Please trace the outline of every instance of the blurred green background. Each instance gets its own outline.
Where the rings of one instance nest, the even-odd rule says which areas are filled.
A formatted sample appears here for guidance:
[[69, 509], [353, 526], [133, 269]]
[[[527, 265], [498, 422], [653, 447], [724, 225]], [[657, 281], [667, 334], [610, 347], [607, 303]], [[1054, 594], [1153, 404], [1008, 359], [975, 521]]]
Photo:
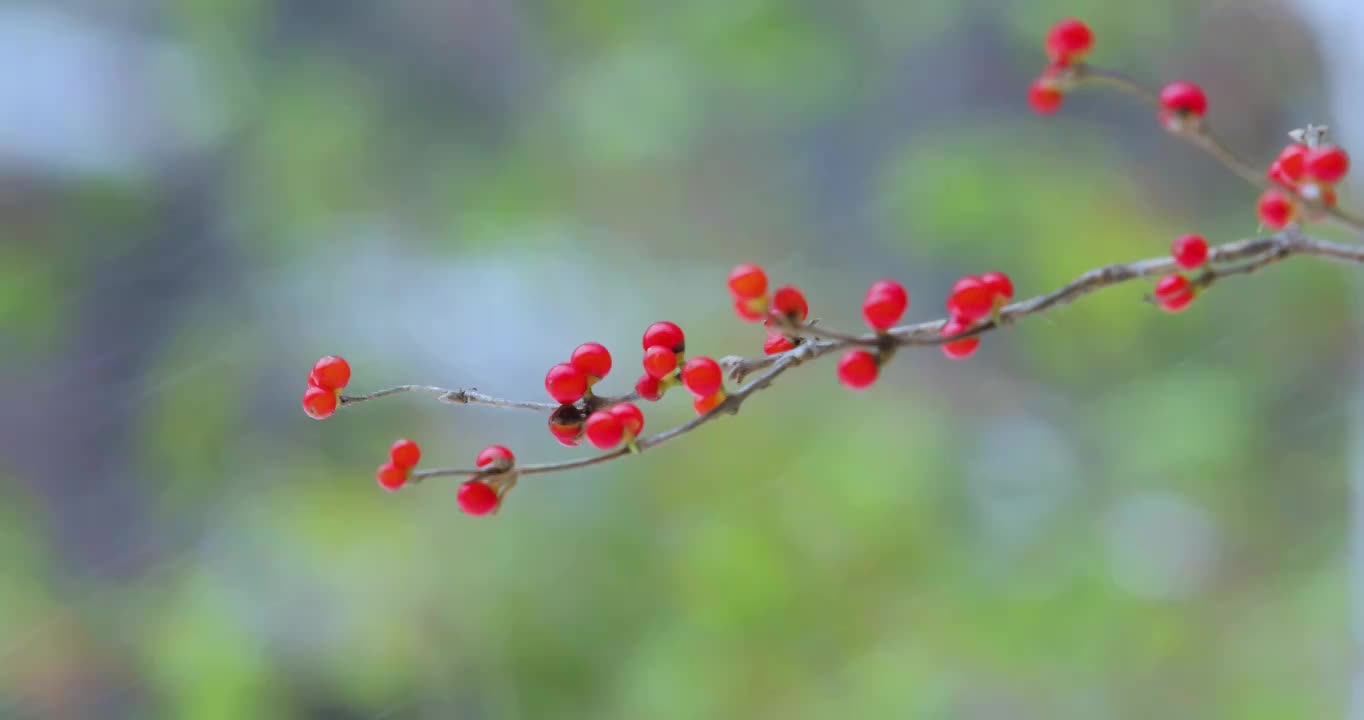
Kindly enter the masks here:
[[[794, 371], [740, 414], [634, 460], [523, 481], [494, 519], [462, 516], [449, 481], [387, 495], [372, 476], [395, 437], [418, 439], [431, 466], [466, 466], [486, 443], [503, 442], [529, 463], [587, 455], [554, 444], [538, 415], [393, 397], [314, 423], [298, 407], [308, 367], [320, 354], [343, 354], [355, 368], [351, 391], [423, 382], [539, 401], [544, 370], [584, 340], [606, 342], [617, 358], [607, 389], [625, 391], [638, 375], [639, 332], [657, 318], [682, 323], [696, 354], [758, 354], [762, 332], [733, 319], [723, 281], [733, 263], [753, 261], [807, 290], [816, 317], [852, 330], [865, 286], [886, 275], [907, 283], [913, 320], [939, 318], [946, 290], [961, 273], [1006, 269], [1023, 297], [1050, 290], [1091, 266], [1164, 254], [1175, 234], [1197, 230], [1218, 243], [1256, 233], [1252, 192], [1168, 136], [1131, 100], [1097, 91], [1074, 94], [1054, 119], [1031, 115], [1023, 92], [1043, 63], [1039, 38], [1062, 15], [1084, 16], [1098, 33], [1095, 60], [1152, 83], [1183, 76], [1206, 86], [1218, 130], [1259, 164], [1305, 121], [1331, 122], [1323, 79], [1331, 60], [1291, 7], [1272, 3], [727, 0], [353, 0], [16, 0], [0, 6], [0, 477], [0, 718], [1311, 718], [1344, 716], [1358, 659], [1351, 640], [1350, 453], [1362, 434], [1349, 404], [1359, 341], [1349, 270], [1303, 259], [1219, 285], [1182, 316], [1166, 316], [1141, 301], [1146, 286], [1126, 285], [988, 337], [976, 358], [954, 364], [932, 349], [902, 353], [872, 393], [852, 394], [836, 385], [832, 359]], [[644, 408], [654, 431], [691, 416], [684, 392]]]

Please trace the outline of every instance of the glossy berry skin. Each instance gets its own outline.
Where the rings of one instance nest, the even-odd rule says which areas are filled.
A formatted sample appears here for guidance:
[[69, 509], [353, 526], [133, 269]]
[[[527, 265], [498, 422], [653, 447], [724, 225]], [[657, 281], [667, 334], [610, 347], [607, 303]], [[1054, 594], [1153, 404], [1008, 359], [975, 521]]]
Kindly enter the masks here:
[[1282, 164], [1278, 159], [1271, 163], [1266, 172], [1266, 178], [1271, 181], [1283, 186], [1290, 188], [1294, 186], [1296, 182], [1284, 169]]
[[1028, 89], [1027, 100], [1029, 105], [1034, 112], [1041, 115], [1050, 115], [1056, 113], [1062, 107], [1064, 99], [1064, 93], [1045, 79], [1039, 78], [1032, 83]]
[[514, 465], [515, 461], [514, 455], [507, 447], [500, 445], [491, 445], [484, 448], [477, 456], [475, 462], [476, 467], [481, 468], [487, 467], [496, 463], [501, 463], [500, 467], [504, 467], [508, 468]]
[[1154, 294], [1157, 303], [1164, 310], [1171, 313], [1179, 312], [1188, 306], [1194, 298], [1194, 289], [1186, 277], [1177, 274], [1163, 276], [1156, 284]]
[[1281, 229], [1289, 224], [1294, 216], [1294, 204], [1284, 192], [1275, 189], [1271, 189], [1264, 192], [1258, 201], [1258, 211], [1261, 222], [1268, 227], [1276, 229]]
[[751, 264], [742, 264], [735, 267], [731, 272], [728, 278], [729, 289], [736, 299], [753, 299], [762, 297], [766, 294], [768, 280], [765, 271], [759, 266]]
[[[945, 343], [940, 346], [944, 355], [951, 359], [964, 359], [970, 357], [978, 348], [980, 344], [980, 339], [977, 335]], [[969, 330], [970, 326], [958, 320], [950, 320], [940, 329], [940, 336], [945, 338], [956, 336]]]
[[376, 478], [379, 485], [383, 488], [390, 491], [396, 491], [405, 485], [407, 479], [408, 471], [406, 468], [400, 467], [391, 462], [387, 462], [380, 466], [376, 473]]
[[598, 449], [610, 449], [620, 444], [624, 436], [624, 427], [619, 417], [607, 411], [598, 411], [589, 416], [585, 425], [585, 434], [589, 442]]
[[975, 276], [966, 276], [954, 283], [946, 304], [946, 308], [951, 316], [968, 323], [972, 323], [988, 315], [994, 307], [995, 291]]
[[351, 376], [351, 369], [347, 361], [337, 356], [324, 356], [317, 361], [311, 370], [308, 380], [310, 385], [327, 390], [340, 390], [347, 385]]
[[890, 280], [883, 280], [875, 283], [869, 288], [863, 303], [863, 316], [868, 325], [875, 330], [883, 331], [893, 326], [900, 320], [908, 306], [908, 293], [900, 284]]
[[331, 416], [337, 409], [339, 402], [337, 392], [333, 390], [325, 390], [314, 385], [307, 388], [302, 397], [302, 406], [306, 414], [313, 419], [321, 420]]
[[681, 375], [683, 383], [693, 394], [699, 397], [708, 397], [720, 390], [723, 384], [723, 371], [715, 360], [704, 356], [691, 359], [683, 366]]
[[1007, 274], [997, 271], [990, 271], [979, 276], [978, 280], [993, 294], [996, 303], [1006, 303], [1014, 297], [1014, 288], [1011, 280]]
[[1185, 81], [1177, 81], [1168, 84], [1161, 91], [1159, 95], [1160, 106], [1166, 111], [1177, 116], [1193, 117], [1202, 118], [1207, 112], [1207, 99], [1201, 87], [1193, 83]]
[[878, 364], [875, 355], [865, 350], [849, 350], [840, 358], [837, 368], [837, 375], [840, 382], [847, 387], [856, 390], [864, 389], [872, 385], [877, 379], [879, 372]]
[[777, 289], [772, 296], [771, 305], [772, 310], [787, 319], [796, 323], [802, 323], [807, 319], [809, 311], [808, 304], [802, 292], [794, 286], [784, 286]]
[[497, 493], [493, 488], [483, 482], [475, 481], [467, 481], [460, 486], [457, 495], [457, 502], [462, 511], [473, 516], [480, 516], [489, 514], [497, 508], [499, 501]]
[[554, 411], [549, 417], [548, 426], [551, 433], [560, 444], [571, 447], [578, 445], [582, 435], [585, 419], [581, 410], [574, 405], [564, 405]]
[[1306, 158], [1309, 152], [1307, 146], [1296, 142], [1285, 147], [1280, 153], [1275, 162], [1278, 167], [1278, 174], [1287, 182], [1294, 183], [1302, 179], [1306, 170]]
[[585, 373], [570, 363], [560, 363], [550, 368], [545, 379], [545, 387], [550, 396], [563, 405], [576, 402], [586, 393], [588, 386], [588, 379]]
[[1044, 46], [1047, 54], [1052, 60], [1060, 62], [1069, 62], [1079, 59], [1093, 47], [1093, 33], [1087, 24], [1077, 18], [1065, 18], [1054, 25], [1046, 35]]
[[753, 299], [736, 298], [734, 302], [734, 307], [736, 315], [741, 319], [747, 322], [757, 322], [761, 321], [766, 317], [767, 301], [765, 297], [761, 297]]
[[659, 380], [646, 374], [639, 379], [635, 386], [635, 390], [641, 399], [652, 402], [660, 399], [663, 395]]
[[644, 416], [640, 409], [632, 403], [619, 403], [610, 407], [607, 411], [619, 420], [624, 430], [625, 438], [631, 439], [638, 435], [644, 427]]
[[403, 469], [411, 469], [419, 463], [421, 456], [421, 452], [417, 443], [409, 439], [401, 439], [393, 443], [390, 449], [390, 460], [393, 465]]
[[646, 374], [651, 378], [661, 379], [674, 372], [677, 366], [677, 356], [673, 351], [660, 345], [652, 347], [645, 351], [642, 363]]
[[1209, 248], [1207, 242], [1202, 236], [1195, 234], [1190, 234], [1179, 237], [1172, 243], [1171, 254], [1177, 265], [1185, 269], [1195, 269], [1201, 267], [1207, 260], [1209, 253]]
[[646, 330], [643, 336], [643, 349], [647, 350], [652, 347], [661, 345], [681, 355], [685, 350], [685, 337], [683, 331], [676, 324], [666, 321], [661, 321], [652, 324]]
[[724, 402], [727, 396], [723, 391], [717, 391], [709, 396], [702, 397], [700, 396], [694, 398], [693, 404], [694, 410], [698, 416], [710, 412]]
[[612, 361], [610, 353], [603, 345], [596, 343], [584, 343], [576, 348], [571, 355], [570, 364], [586, 375], [589, 381], [594, 382], [607, 376], [612, 366]]
[[780, 334], [769, 334], [764, 342], [763, 348], [764, 354], [771, 355], [789, 351], [797, 346], [790, 338]]
[[1304, 170], [1306, 175], [1315, 180], [1326, 183], [1334, 183], [1340, 181], [1349, 171], [1349, 156], [1343, 149], [1333, 146], [1321, 146], [1308, 151], [1304, 160]]

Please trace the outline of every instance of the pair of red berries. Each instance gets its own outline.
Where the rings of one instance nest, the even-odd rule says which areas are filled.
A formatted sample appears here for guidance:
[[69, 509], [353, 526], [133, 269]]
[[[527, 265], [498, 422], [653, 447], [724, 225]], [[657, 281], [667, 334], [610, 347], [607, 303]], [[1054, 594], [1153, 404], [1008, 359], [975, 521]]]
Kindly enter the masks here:
[[[1156, 284], [1153, 295], [1155, 301], [1165, 312], [1176, 313], [1182, 311], [1190, 305], [1197, 293], [1196, 285], [1182, 274], [1172, 273], [1161, 278]], [[1171, 255], [1177, 265], [1186, 270], [1198, 269], [1207, 263], [1210, 251], [1208, 244], [1202, 236], [1195, 234], [1179, 236], [1171, 245]]]
[[1085, 55], [1092, 49], [1094, 40], [1092, 30], [1084, 22], [1074, 18], [1066, 18], [1055, 24], [1045, 36], [1044, 47], [1051, 62], [1029, 87], [1028, 102], [1035, 112], [1042, 114], [1054, 114], [1062, 105], [1065, 92], [1070, 89], [1072, 82], [1071, 65], [1082, 62]]
[[[863, 317], [868, 326], [879, 333], [885, 333], [901, 320], [909, 304], [909, 296], [904, 287], [896, 281], [885, 279], [873, 283], [866, 292], [862, 306]], [[879, 368], [883, 358], [881, 354], [862, 349], [853, 349], [844, 353], [837, 366], [837, 376], [841, 384], [855, 390], [860, 390], [871, 386], [879, 376]]]
[[779, 287], [768, 296], [768, 277], [762, 267], [752, 264], [740, 264], [731, 271], [728, 280], [736, 314], [742, 319], [749, 322], [767, 321], [770, 327], [774, 318], [798, 326], [808, 318], [809, 310], [808, 302], [800, 289], [790, 285]]
[[1325, 207], [1334, 207], [1336, 203], [1335, 184], [1347, 175], [1349, 168], [1349, 155], [1337, 146], [1321, 146], [1312, 148], [1300, 143], [1292, 143], [1284, 148], [1267, 169], [1265, 176], [1282, 188], [1271, 188], [1261, 195], [1257, 208], [1261, 222], [1268, 227], [1281, 230], [1298, 216], [1294, 196]]
[[613, 366], [610, 352], [603, 345], [596, 343], [585, 343], [574, 349], [569, 362], [556, 364], [549, 369], [545, 378], [545, 387], [550, 396], [561, 404], [575, 403], [585, 395], [592, 386], [604, 378]]
[[389, 453], [389, 461], [379, 467], [376, 474], [379, 485], [388, 491], [396, 491], [406, 484], [410, 471], [417, 465], [421, 457], [421, 451], [417, 443], [409, 439], [400, 439], [391, 446]]
[[596, 448], [605, 450], [615, 448], [623, 442], [632, 443], [644, 427], [644, 416], [636, 404], [626, 402], [616, 404], [606, 409], [593, 412], [583, 424], [583, 432], [589, 442]]
[[507, 473], [515, 465], [515, 457], [509, 449], [501, 445], [490, 445], [482, 450], [476, 458], [475, 465], [489, 474], [490, 482], [477, 479], [467, 481], [461, 484], [457, 494], [457, 502], [462, 511], [469, 515], [478, 516], [486, 515], [496, 510], [504, 493], [511, 485], [500, 480], [509, 477]]
[[[991, 316], [1010, 302], [1014, 295], [1014, 287], [1008, 275], [996, 270], [978, 275], [969, 275], [961, 278], [953, 285], [946, 302], [949, 319], [939, 331], [941, 338], [955, 337], [969, 331], [981, 321]], [[971, 336], [943, 343], [940, 347], [944, 355], [952, 359], [966, 359], [978, 349], [980, 342], [979, 336]]]
[[308, 377], [308, 386], [302, 398], [302, 406], [307, 416], [320, 420], [333, 415], [339, 405], [340, 391], [348, 384], [351, 374], [351, 370], [347, 362], [343, 358], [335, 356], [324, 356], [315, 363]]

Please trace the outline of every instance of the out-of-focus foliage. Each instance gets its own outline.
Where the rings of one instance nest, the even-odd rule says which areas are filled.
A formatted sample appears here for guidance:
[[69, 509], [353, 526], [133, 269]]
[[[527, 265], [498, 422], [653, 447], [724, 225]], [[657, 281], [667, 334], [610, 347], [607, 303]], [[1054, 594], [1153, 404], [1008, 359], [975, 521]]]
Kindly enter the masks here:
[[[359, 390], [419, 381], [538, 399], [543, 370], [589, 339], [616, 352], [613, 391], [634, 382], [641, 328], [660, 317], [682, 323], [697, 354], [759, 353], [762, 333], [732, 318], [722, 280], [731, 264], [753, 260], [806, 289], [818, 318], [851, 329], [865, 285], [887, 274], [907, 282], [914, 319], [938, 317], [947, 287], [960, 273], [1007, 269], [1023, 296], [1049, 290], [1092, 266], [1164, 253], [1173, 235], [1195, 229], [1218, 242], [1256, 233], [1249, 193], [1123, 98], [1080, 92], [1051, 120], [1030, 116], [1022, 99], [1048, 22], [1066, 13], [1092, 20], [1098, 57], [1151, 82], [1178, 75], [1207, 85], [1218, 125], [1255, 159], [1269, 155], [1307, 108], [1322, 107], [1311, 44], [1275, 48], [1274, 71], [1299, 77], [1291, 109], [1248, 38], [1302, 34], [1287, 9], [1219, 3], [690, 0], [681, 2], [455, 0], [87, 3], [19, 0], [0, 16], [0, 393], [0, 716], [134, 718], [1273, 718], [1341, 715], [1351, 674], [1346, 557], [1349, 364], [1347, 270], [1302, 261], [1220, 284], [1180, 317], [1163, 316], [1128, 285], [988, 337], [978, 357], [956, 365], [932, 351], [902, 353], [872, 393], [841, 391], [828, 364], [799, 368], [726, 421], [639, 458], [571, 474], [526, 479], [495, 519], [460, 516], [451, 482], [385, 495], [370, 475], [394, 437], [417, 438], [432, 465], [466, 465], [485, 443], [506, 442], [525, 462], [581, 456], [552, 442], [538, 416], [395, 397], [313, 423], [297, 407], [308, 364], [324, 353], [346, 355]], [[651, 430], [685, 420], [690, 403], [675, 396], [646, 409]]]

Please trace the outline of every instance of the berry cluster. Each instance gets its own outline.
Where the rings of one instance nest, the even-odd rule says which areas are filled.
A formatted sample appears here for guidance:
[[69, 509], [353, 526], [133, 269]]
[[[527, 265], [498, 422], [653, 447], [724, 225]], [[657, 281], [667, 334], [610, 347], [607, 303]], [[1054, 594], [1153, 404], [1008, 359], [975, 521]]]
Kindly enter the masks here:
[[572, 352], [569, 362], [556, 364], [550, 368], [545, 377], [545, 387], [548, 394], [561, 405], [550, 415], [549, 426], [551, 434], [562, 444], [572, 446], [579, 445], [588, 414], [587, 407], [578, 407], [579, 400], [592, 399], [591, 387], [604, 378], [612, 368], [612, 359], [608, 350], [602, 344], [589, 342], [580, 345]]
[[457, 501], [462, 511], [469, 515], [480, 516], [494, 512], [507, 492], [514, 486], [516, 475], [510, 472], [515, 464], [514, 454], [503, 445], [491, 445], [484, 448], [477, 456], [475, 462], [476, 467], [484, 470], [485, 474], [462, 483], [457, 493]]
[[[1011, 301], [1014, 295], [1014, 287], [1008, 275], [996, 270], [979, 275], [968, 275], [955, 282], [946, 302], [949, 319], [940, 330], [940, 335], [945, 338], [951, 338], [967, 333], [987, 319], [997, 321], [999, 311]], [[953, 359], [964, 359], [973, 354], [979, 347], [980, 339], [975, 335], [945, 342], [941, 346], [944, 355]]]
[[[863, 317], [867, 325], [883, 337], [903, 316], [909, 305], [909, 296], [904, 287], [896, 281], [886, 279], [875, 282], [869, 287], [864, 297], [862, 308]], [[837, 374], [840, 382], [847, 387], [857, 390], [864, 389], [873, 384], [879, 375], [880, 365], [889, 360], [894, 346], [890, 344], [882, 344], [875, 353], [862, 349], [849, 350], [841, 357], [837, 367]]]
[[658, 321], [647, 327], [642, 340], [644, 354], [642, 362], [645, 373], [636, 383], [635, 390], [642, 399], [652, 402], [658, 401], [668, 389], [680, 382], [678, 368], [684, 359], [685, 351], [685, 335], [680, 327], [670, 321]]
[[348, 383], [351, 375], [349, 364], [343, 358], [335, 356], [325, 356], [315, 363], [308, 377], [308, 385], [302, 398], [302, 406], [308, 416], [319, 420], [327, 418], [334, 414], [339, 404], [340, 392]]
[[[1153, 295], [1155, 302], [1164, 310], [1171, 313], [1180, 312], [1192, 302], [1197, 291], [1197, 285], [1181, 273], [1172, 273], [1161, 278], [1156, 284]], [[1207, 242], [1201, 235], [1189, 234], [1178, 237], [1171, 245], [1171, 256], [1179, 267], [1186, 270], [1197, 270], [1205, 265], [1209, 256], [1209, 247]]]
[[1293, 221], [1298, 214], [1295, 197], [1313, 205], [1330, 208], [1336, 205], [1335, 184], [1345, 177], [1349, 169], [1349, 156], [1342, 148], [1329, 145], [1312, 147], [1303, 143], [1294, 142], [1285, 147], [1267, 168], [1266, 177], [1278, 187], [1268, 189], [1261, 195], [1258, 205], [1259, 218], [1266, 227], [1281, 229]]
[[1072, 69], [1074, 65], [1081, 62], [1093, 45], [1093, 34], [1088, 25], [1078, 19], [1068, 18], [1055, 24], [1045, 37], [1044, 47], [1051, 62], [1029, 87], [1028, 100], [1031, 107], [1039, 114], [1051, 114], [1060, 109], [1066, 92], [1073, 87], [1075, 75]]
[[376, 474], [378, 484], [385, 489], [391, 491], [396, 491], [405, 485], [411, 471], [419, 463], [421, 456], [421, 451], [417, 443], [409, 439], [400, 439], [391, 446], [389, 453], [389, 460], [379, 467]]
[[[1080, 77], [1084, 58], [1093, 47], [1094, 38], [1092, 30], [1082, 20], [1067, 18], [1056, 23], [1045, 36], [1044, 47], [1050, 62], [1028, 88], [1028, 103], [1038, 114], [1052, 114], [1059, 110], [1063, 102], [1065, 93], [1072, 89]], [[1198, 85], [1185, 81], [1176, 81], [1165, 86], [1156, 98], [1159, 108], [1158, 117], [1162, 125], [1173, 132], [1194, 132], [1201, 128], [1202, 119], [1208, 109], [1206, 95]]]
[[800, 336], [783, 333], [780, 328], [800, 326], [808, 319], [809, 307], [802, 290], [794, 286], [783, 286], [768, 294], [768, 279], [764, 268], [753, 264], [740, 264], [733, 269], [727, 279], [736, 313], [741, 319], [750, 322], [764, 322], [769, 331], [763, 346], [764, 353], [770, 355], [788, 351], [803, 342]]

